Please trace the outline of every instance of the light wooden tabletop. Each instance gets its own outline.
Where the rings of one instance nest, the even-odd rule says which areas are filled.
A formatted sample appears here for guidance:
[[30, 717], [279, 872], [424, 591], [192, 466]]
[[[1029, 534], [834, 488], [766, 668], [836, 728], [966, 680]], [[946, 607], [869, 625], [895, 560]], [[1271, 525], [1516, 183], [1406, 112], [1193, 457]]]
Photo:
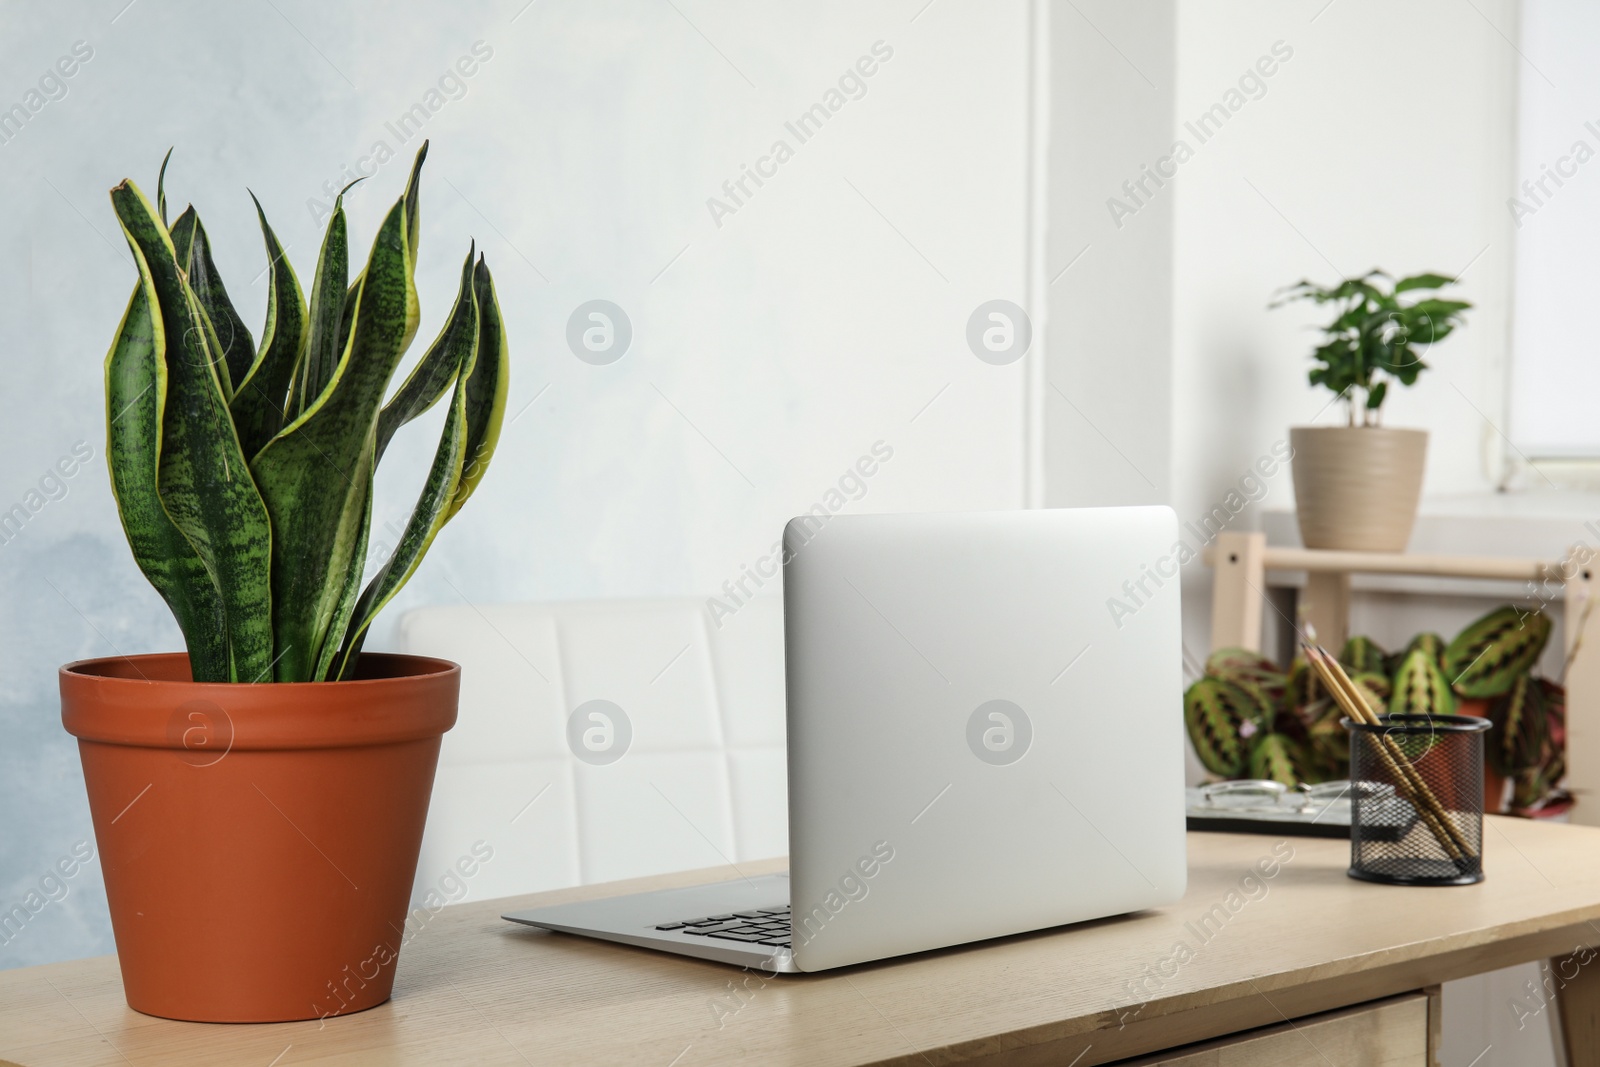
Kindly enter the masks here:
[[[0, 972], [0, 1057], [32, 1067], [104, 1065], [490, 1064], [633, 1064], [674, 1067], [752, 1062], [795, 1065], [999, 1063], [1090, 1065], [1428, 986], [1441, 981], [1600, 943], [1600, 829], [1493, 818], [1485, 832], [1486, 882], [1467, 888], [1407, 889], [1359, 883], [1346, 877], [1347, 841], [1218, 834], [1189, 835], [1190, 881], [1186, 899], [1171, 908], [813, 976], [767, 977], [705, 962], [513, 926], [498, 919], [504, 909], [731, 877], [731, 870], [703, 871], [445, 908], [404, 948], [392, 1002], [362, 1014], [326, 1021], [263, 1026], [185, 1024], [139, 1016], [124, 1005], [114, 956]], [[781, 860], [740, 865], [745, 875], [781, 869]]]

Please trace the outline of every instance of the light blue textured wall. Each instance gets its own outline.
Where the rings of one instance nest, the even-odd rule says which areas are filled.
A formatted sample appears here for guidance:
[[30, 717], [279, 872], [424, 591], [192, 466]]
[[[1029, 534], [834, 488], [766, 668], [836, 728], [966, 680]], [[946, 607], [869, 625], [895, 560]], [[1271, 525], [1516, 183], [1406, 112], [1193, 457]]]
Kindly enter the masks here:
[[[234, 300], [257, 331], [264, 306], [261, 246], [245, 185], [258, 195], [308, 285], [320, 236], [310, 201], [383, 141], [397, 154], [351, 196], [352, 245], [363, 252], [383, 209], [400, 191], [416, 138], [404, 144], [388, 125], [419, 102], [429, 109], [419, 285], [424, 343], [437, 330], [470, 236], [478, 239], [496, 272], [514, 355], [508, 423], [494, 469], [374, 635], [380, 648], [406, 606], [572, 597], [712, 593], [775, 540], [783, 520], [819, 501], [853, 461], [880, 439], [896, 450], [855, 510], [1013, 507], [1022, 503], [1023, 366], [980, 363], [966, 347], [965, 327], [984, 300], [1024, 301], [1026, 24], [1021, 3], [731, 4], [709, 0], [209, 4], [199, 0], [95, 0], [83, 5], [7, 5], [0, 35], [0, 111], [20, 105], [28, 122], [0, 140], [0, 512], [23, 506], [23, 528], [0, 545], [0, 910], [62, 894], [41, 882], [90, 830], [77, 753], [60, 727], [55, 669], [70, 659], [180, 648], [170, 616], [132, 564], [107, 490], [100, 364], [135, 277], [105, 192], [124, 176], [152, 192], [162, 152], [176, 146], [168, 186], [174, 212], [192, 198], [210, 232]], [[43, 905], [0, 949], [0, 968], [112, 950], [98, 865], [89, 862], [66, 882], [66, 897]], [[731, 214], [715, 219], [708, 205], [880, 40], [894, 50], [815, 136]], [[630, 352], [609, 367], [575, 358], [563, 338], [580, 303], [604, 297], [626, 308], [635, 328]], [[412, 426], [385, 461], [374, 540], [408, 513], [438, 422]], [[81, 441], [92, 457], [69, 478], [28, 496]], [[60, 84], [45, 75], [79, 42], [93, 52]], [[478, 45], [471, 77], [440, 81]]]

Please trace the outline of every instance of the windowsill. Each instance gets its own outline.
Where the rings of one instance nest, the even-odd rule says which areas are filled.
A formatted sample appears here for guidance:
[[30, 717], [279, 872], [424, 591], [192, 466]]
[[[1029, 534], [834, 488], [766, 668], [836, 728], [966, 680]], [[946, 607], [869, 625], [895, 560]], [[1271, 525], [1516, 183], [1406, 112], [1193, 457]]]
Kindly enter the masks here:
[[1507, 518], [1539, 523], [1555, 521], [1576, 522], [1580, 528], [1585, 522], [1594, 521], [1600, 526], [1600, 491], [1559, 490], [1548, 489], [1513, 492], [1488, 492], [1424, 497], [1418, 517], [1441, 518]]
[[[1533, 491], [1510, 493], [1487, 492], [1424, 497], [1408, 551], [1445, 554], [1523, 555], [1556, 559], [1578, 540], [1600, 545], [1600, 491]], [[1270, 544], [1300, 545], [1299, 533], [1293, 508], [1265, 508], [1260, 515]]]

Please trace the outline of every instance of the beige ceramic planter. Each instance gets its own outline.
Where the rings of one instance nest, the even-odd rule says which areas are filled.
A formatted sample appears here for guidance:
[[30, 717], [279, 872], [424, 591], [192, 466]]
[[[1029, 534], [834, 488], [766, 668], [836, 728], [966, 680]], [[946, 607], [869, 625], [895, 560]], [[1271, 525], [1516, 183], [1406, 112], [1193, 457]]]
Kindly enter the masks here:
[[1427, 431], [1370, 427], [1297, 427], [1290, 430], [1293, 453], [1292, 470], [1298, 520], [1303, 542], [1307, 548], [1392, 552], [1404, 551], [1409, 541], [1421, 494], [1427, 443]]

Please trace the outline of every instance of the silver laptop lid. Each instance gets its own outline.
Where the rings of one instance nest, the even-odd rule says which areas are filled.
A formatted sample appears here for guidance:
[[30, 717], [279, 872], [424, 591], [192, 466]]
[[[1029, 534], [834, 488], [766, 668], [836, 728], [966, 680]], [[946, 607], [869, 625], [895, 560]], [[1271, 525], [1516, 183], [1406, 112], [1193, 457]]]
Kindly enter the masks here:
[[1186, 881], [1178, 526], [1165, 506], [932, 515], [846, 516], [791, 521], [784, 538], [790, 852], [795, 964], [815, 970], [1133, 911], [1179, 900]]

